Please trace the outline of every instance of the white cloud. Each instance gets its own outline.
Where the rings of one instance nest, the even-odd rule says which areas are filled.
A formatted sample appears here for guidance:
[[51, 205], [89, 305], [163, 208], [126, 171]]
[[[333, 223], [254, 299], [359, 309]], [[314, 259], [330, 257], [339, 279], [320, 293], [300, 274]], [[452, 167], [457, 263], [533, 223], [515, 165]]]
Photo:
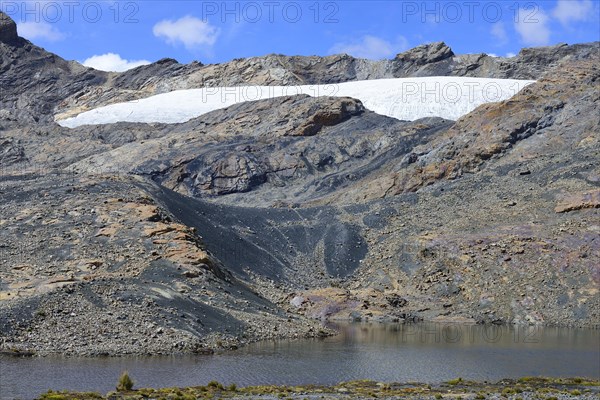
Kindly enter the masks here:
[[398, 37], [395, 42], [392, 43], [383, 39], [369, 35], [365, 35], [360, 40], [348, 43], [336, 43], [329, 51], [331, 54], [346, 53], [358, 58], [377, 59], [389, 58], [408, 48], [408, 41], [402, 36]]
[[515, 28], [521, 38], [521, 41], [528, 45], [540, 46], [549, 44], [551, 32], [548, 26], [549, 18], [540, 7], [533, 12], [528, 9], [518, 9], [517, 16], [515, 23]]
[[210, 47], [214, 45], [220, 33], [219, 29], [200, 19], [190, 16], [185, 16], [175, 21], [171, 20], [163, 20], [154, 25], [153, 30], [154, 35], [164, 39], [168, 44], [175, 45], [180, 42], [188, 49], [192, 49], [204, 46]]
[[505, 29], [504, 23], [500, 22], [499, 22], [492, 24], [491, 33], [497, 42], [496, 44], [499, 45], [503, 45], [507, 43], [508, 41], [508, 36]]
[[45, 22], [23, 22], [17, 24], [17, 29], [19, 36], [23, 37], [30, 40], [35, 40], [40, 39], [52, 42], [63, 40], [67, 35], [61, 32], [54, 26], [49, 23]]
[[506, 55], [507, 58], [511, 58], [516, 56], [516, 54], [512, 52], [508, 52]]
[[487, 53], [487, 55], [491, 57], [496, 57], [494, 58], [498, 57], [498, 55], [494, 53]]
[[85, 60], [82, 64], [85, 66], [94, 68], [98, 70], [106, 71], [121, 72], [143, 65], [151, 64], [146, 60], [129, 60], [123, 59], [120, 55], [112, 53], [107, 53], [102, 55], [95, 55]]
[[593, 13], [594, 6], [591, 0], [585, 0], [581, 1], [575, 0], [559, 0], [556, 6], [552, 12], [552, 15], [564, 25], [567, 25], [572, 22], [586, 21]]

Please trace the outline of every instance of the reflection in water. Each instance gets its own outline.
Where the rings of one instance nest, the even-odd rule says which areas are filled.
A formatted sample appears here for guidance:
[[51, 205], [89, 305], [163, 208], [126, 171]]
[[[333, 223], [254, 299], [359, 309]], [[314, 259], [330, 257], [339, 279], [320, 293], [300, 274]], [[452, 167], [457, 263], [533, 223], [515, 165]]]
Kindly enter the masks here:
[[422, 323], [418, 324], [394, 324], [386, 325], [368, 324], [330, 325], [335, 329], [339, 329], [341, 334], [336, 340], [359, 345], [370, 342], [385, 345], [434, 347], [439, 346], [446, 347], [451, 346], [455, 347], [492, 346], [496, 348], [500, 347], [557, 348], [563, 346], [588, 348], [591, 339], [600, 337], [597, 331], [593, 330], [562, 328], [546, 328], [538, 326], [471, 325], [436, 323]]
[[338, 326], [342, 334], [334, 337], [316, 340], [265, 342], [254, 344], [233, 352], [209, 356], [119, 358], [71, 359], [51, 357], [39, 359], [20, 359], [0, 358], [0, 398], [30, 398], [49, 389], [91, 390], [105, 392], [113, 389], [119, 375], [124, 370], [128, 370], [136, 382], [136, 387], [194, 386], [204, 384], [214, 379], [226, 384], [235, 383], [241, 386], [263, 384], [331, 384], [354, 379], [369, 379], [391, 382], [419, 381], [432, 383], [452, 379], [460, 376], [467, 379], [492, 381], [504, 378], [538, 375], [551, 376], [582, 376], [600, 379], [600, 331], [582, 329], [435, 324], [403, 324], [388, 325], [353, 324]]

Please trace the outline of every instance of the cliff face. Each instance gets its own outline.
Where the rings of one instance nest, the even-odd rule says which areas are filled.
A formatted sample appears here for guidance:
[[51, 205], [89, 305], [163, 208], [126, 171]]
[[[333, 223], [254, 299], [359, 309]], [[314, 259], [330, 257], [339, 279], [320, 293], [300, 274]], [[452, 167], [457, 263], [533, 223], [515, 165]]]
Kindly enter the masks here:
[[[217, 65], [181, 64], [168, 59], [120, 74], [100, 72], [66, 61], [16, 36], [15, 24], [0, 13], [0, 332], [5, 346], [71, 354], [102, 354], [200, 352], [269, 337], [314, 336], [324, 334], [313, 318], [457, 321], [595, 326], [599, 317], [600, 252], [598, 218], [600, 203], [599, 135], [599, 44], [525, 49], [510, 60], [479, 55], [455, 55], [443, 42], [421, 46], [389, 60], [375, 62], [346, 56], [312, 57], [264, 56]], [[237, 104], [179, 125], [121, 123], [65, 129], [52, 122], [56, 114], [74, 114], [97, 106], [176, 89], [224, 85], [337, 83], [351, 80], [433, 75], [534, 79], [539, 80], [506, 102], [484, 105], [455, 122], [435, 117], [407, 123], [376, 114], [355, 99], [297, 96]]]

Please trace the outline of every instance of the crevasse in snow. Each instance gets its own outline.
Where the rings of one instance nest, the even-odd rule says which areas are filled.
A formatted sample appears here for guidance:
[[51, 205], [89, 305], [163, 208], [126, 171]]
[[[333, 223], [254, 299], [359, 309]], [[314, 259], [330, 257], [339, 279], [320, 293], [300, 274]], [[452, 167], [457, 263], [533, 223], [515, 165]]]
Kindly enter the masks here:
[[470, 112], [481, 104], [506, 100], [534, 81], [503, 79], [452, 77], [423, 77], [356, 81], [337, 84], [292, 86], [248, 86], [193, 89], [173, 91], [138, 100], [101, 107], [80, 114], [74, 117], [58, 121], [60, 125], [71, 128], [84, 125], [105, 124], [120, 122], [144, 122], [181, 123], [211, 111], [227, 107], [240, 102], [259, 100], [289, 95], [306, 94], [314, 97], [323, 96], [352, 97], [361, 100], [365, 107], [377, 113], [402, 120], [412, 120], [434, 116], [455, 120]]

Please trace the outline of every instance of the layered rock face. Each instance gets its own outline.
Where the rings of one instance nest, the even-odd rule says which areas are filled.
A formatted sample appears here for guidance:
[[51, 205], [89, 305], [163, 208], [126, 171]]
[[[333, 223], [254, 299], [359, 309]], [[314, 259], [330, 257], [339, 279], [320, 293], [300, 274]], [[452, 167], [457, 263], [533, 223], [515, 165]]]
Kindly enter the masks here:
[[[459, 56], [442, 43], [424, 45], [386, 61], [375, 62], [346, 56], [312, 57], [265, 56], [217, 65], [181, 64], [169, 59], [119, 74], [99, 72], [62, 59], [16, 36], [12, 22], [0, 15], [0, 332], [4, 347], [47, 353], [100, 355], [207, 352], [265, 338], [327, 335], [314, 319], [420, 320], [596, 326], [600, 317], [599, 172], [599, 43], [526, 49], [510, 60], [477, 55]], [[503, 77], [539, 80], [506, 102], [484, 105], [457, 121], [429, 118], [407, 123], [373, 113], [356, 99], [294, 96], [238, 104], [180, 124], [145, 124], [123, 123], [65, 129], [52, 122], [56, 114], [72, 114], [101, 105], [176, 89], [217, 85], [322, 83], [364, 79], [432, 75]]]

